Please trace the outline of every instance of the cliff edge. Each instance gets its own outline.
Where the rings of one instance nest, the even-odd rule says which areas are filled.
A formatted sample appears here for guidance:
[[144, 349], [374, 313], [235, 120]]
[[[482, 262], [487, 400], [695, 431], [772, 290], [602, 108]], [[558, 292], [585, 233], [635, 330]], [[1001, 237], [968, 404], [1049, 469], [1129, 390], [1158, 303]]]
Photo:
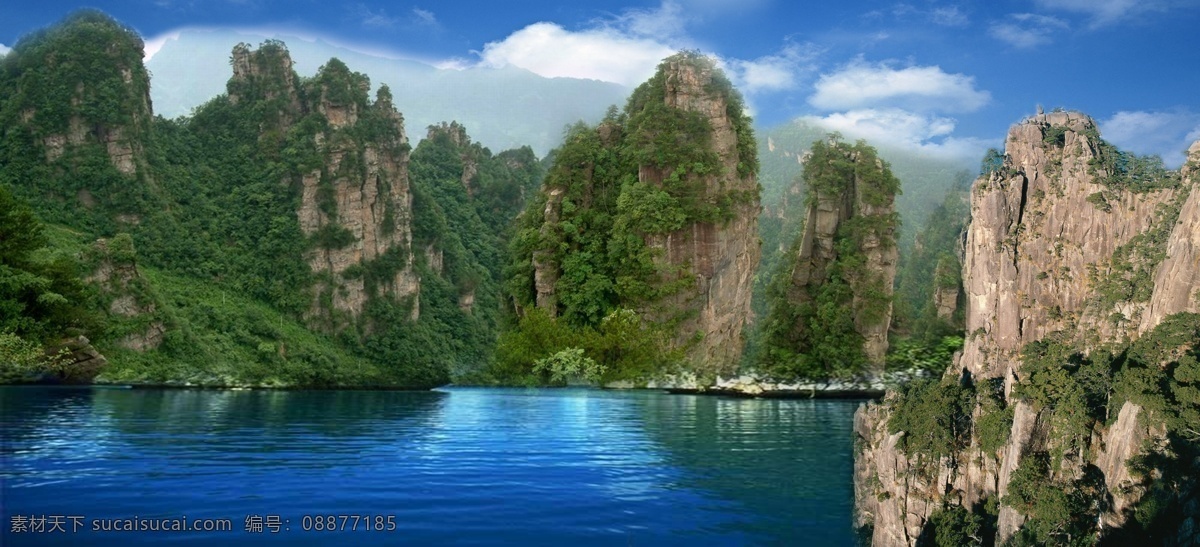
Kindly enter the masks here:
[[1102, 140], [1093, 120], [1076, 112], [1054, 112], [1029, 118], [1011, 128], [1003, 154], [990, 154], [973, 188], [963, 270], [967, 339], [963, 352], [941, 382], [890, 394], [881, 404], [866, 404], [855, 416], [856, 438], [861, 447], [855, 462], [857, 523], [876, 545], [917, 545], [950, 530], [964, 532], [963, 541], [1000, 543], [1016, 537], [1035, 542], [1119, 543], [1133, 537], [1169, 545], [1195, 543], [1197, 510], [1190, 464], [1196, 440], [1186, 424], [1195, 417], [1195, 354], [1200, 323], [1196, 311], [1196, 233], [1200, 233], [1195, 179], [1200, 143], [1191, 147], [1188, 165], [1179, 171], [1164, 170], [1160, 160], [1124, 153]]

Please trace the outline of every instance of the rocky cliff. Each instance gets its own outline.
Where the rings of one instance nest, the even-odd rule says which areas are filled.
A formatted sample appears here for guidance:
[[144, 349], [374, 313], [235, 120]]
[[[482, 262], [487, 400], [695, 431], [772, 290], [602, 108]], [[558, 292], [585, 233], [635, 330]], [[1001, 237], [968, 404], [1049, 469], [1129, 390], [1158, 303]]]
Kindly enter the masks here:
[[[288, 147], [308, 155], [296, 164], [290, 181], [300, 186], [300, 198], [296, 213], [302, 233], [314, 243], [306, 255], [309, 266], [318, 279], [308, 316], [332, 331], [347, 324], [342, 317], [354, 320], [360, 318], [373, 291], [399, 300], [411, 299], [411, 319], [419, 318], [419, 279], [413, 268], [411, 217], [412, 203], [408, 171], [409, 149], [401, 115], [396, 111], [387, 88], [382, 86], [373, 102], [368, 99], [369, 81], [363, 74], [353, 73], [336, 58], [320, 69], [312, 80], [299, 84], [286, 48], [270, 41], [255, 51], [242, 43], [234, 48], [232, 57], [233, 75], [228, 85], [230, 103], [254, 103], [266, 114], [260, 127], [260, 142], [267, 146], [286, 137]], [[363, 271], [372, 264], [386, 264], [386, 272], [369, 278]]]
[[660, 319], [676, 316], [682, 311], [688, 316], [677, 323], [673, 346], [687, 348], [688, 358], [706, 373], [729, 374], [735, 370], [743, 348], [742, 331], [750, 317], [752, 280], [762, 252], [756, 231], [759, 209], [758, 186], [754, 172], [745, 166], [754, 160], [754, 144], [745, 145], [747, 127], [738, 127], [744, 117], [739, 106], [734, 106], [726, 92], [721, 94], [714, 66], [684, 57], [667, 59], [658, 71], [663, 84], [660, 97], [655, 92], [645, 100], [660, 100], [667, 108], [694, 114], [708, 129], [707, 153], [715, 156], [714, 168], [703, 172], [679, 173], [685, 169], [678, 165], [666, 165], [654, 160], [639, 162], [638, 182], [662, 187], [669, 177], [680, 177], [701, 194], [692, 198], [702, 202], [719, 203], [724, 209], [719, 220], [695, 219], [668, 233], [646, 234], [646, 244], [655, 254], [658, 271], [678, 271], [678, 278], [690, 280], [692, 284], [655, 303], [655, 307], [666, 312], [649, 312]]
[[[270, 39], [257, 48], [242, 43], [233, 49], [226, 95], [215, 97], [187, 116], [170, 120], [152, 116], [141, 39], [131, 30], [98, 11], [80, 11], [54, 27], [26, 35], [0, 62], [0, 123], [8, 128], [0, 138], [0, 186], [29, 202], [55, 231], [53, 269], [56, 281], [90, 281], [100, 289], [86, 298], [62, 297], [51, 308], [73, 309], [55, 318], [62, 327], [35, 334], [48, 345], [83, 332], [113, 360], [99, 381], [193, 385], [318, 386], [359, 385], [430, 387], [447, 382], [451, 369], [466, 375], [489, 361], [499, 323], [502, 252], [511, 221], [542, 177], [540, 164], [529, 147], [496, 154], [470, 141], [461, 125], [452, 122], [429, 134], [431, 145], [412, 150], [389, 89], [382, 85], [372, 99], [369, 79], [333, 58], [311, 78], [298, 78], [285, 44]], [[99, 238], [105, 240], [79, 266], [77, 252]], [[71, 351], [91, 347], [77, 339]]]
[[[1152, 294], [1142, 314], [1139, 331], [1143, 333], [1151, 329], [1171, 314], [1182, 312], [1200, 312], [1200, 255], [1200, 231], [1195, 228], [1200, 225], [1200, 192], [1193, 191], [1188, 194], [1179, 212], [1166, 246], [1165, 256], [1155, 275]], [[1188, 161], [1181, 170], [1183, 177], [1193, 181], [1200, 177], [1200, 140], [1188, 149]]]
[[110, 318], [109, 335], [115, 335], [117, 346], [139, 352], [156, 349], [162, 344], [166, 329], [166, 320], [160, 313], [149, 283], [138, 270], [136, 254], [132, 238], [125, 232], [111, 239], [99, 239], [85, 253], [85, 262], [92, 267], [92, 274], [85, 279], [97, 287], [101, 296], [107, 303], [106, 311]]
[[[873, 372], [881, 373], [888, 344], [888, 334], [891, 322], [891, 297], [898, 256], [896, 244], [894, 199], [899, 184], [881, 160], [865, 150], [857, 150], [830, 142], [831, 157], [818, 156], [816, 146], [807, 166], [813, 171], [809, 202], [799, 252], [792, 274], [790, 297], [801, 305], [813, 305], [822, 286], [827, 283], [835, 262], [848, 262], [854, 254], [855, 264], [842, 264], [838, 275], [847, 282], [853, 297], [851, 302], [855, 330], [863, 339], [862, 350]], [[845, 161], [852, 167], [830, 174], [830, 167]], [[872, 313], [865, 313], [865, 308], [872, 305], [880, 307]], [[796, 325], [798, 329], [814, 328], [809, 325]], [[867, 298], [876, 298], [879, 302], [867, 303]], [[821, 166], [813, 165], [814, 160], [827, 164]], [[863, 234], [849, 233], [857, 229]]]
[[899, 182], [872, 148], [861, 142], [852, 146], [834, 136], [815, 142], [805, 160], [804, 181], [808, 189], [805, 225], [768, 289], [769, 314], [763, 323], [764, 345], [760, 364], [772, 376], [820, 379], [865, 375], [878, 376], [882, 373], [891, 324], [893, 287], [897, 265], [895, 196], [899, 191]]
[[654, 343], [662, 353], [675, 355], [616, 375], [629, 379], [658, 375], [666, 361], [680, 359], [689, 371], [707, 377], [734, 372], [743, 348], [742, 331], [749, 319], [752, 278], [760, 256], [757, 228], [759, 194], [754, 138], [739, 95], [711, 60], [692, 53], [681, 53], [663, 61], [654, 77], [636, 89], [622, 112], [614, 107], [597, 127], [576, 126], [569, 132], [541, 191], [525, 214], [517, 238], [509, 286], [515, 308], [523, 315], [536, 306], [573, 329], [594, 329], [619, 309], [633, 310], [649, 329], [664, 335]]
[[[1163, 220], [1162, 208], [1178, 196], [1174, 187], [1139, 191], [1105, 185], [1101, 179], [1109, 175], [1096, 171], [1101, 144], [1093, 121], [1079, 113], [1059, 112], [1037, 116], [1014, 127], [1007, 137], [1003, 165], [975, 183], [972, 198], [972, 220], [968, 234], [963, 278], [968, 301], [966, 328], [968, 335], [961, 364], [976, 377], [1009, 377], [1020, 368], [1018, 354], [1024, 345], [1057, 331], [1092, 332], [1107, 340], [1136, 331], [1145, 304], [1122, 294], [1099, 295], [1106, 278], [1122, 266], [1112, 262], [1116, 251]], [[1110, 320], [1116, 312], [1124, 318]]]
[[[860, 449], [855, 470], [858, 522], [877, 545], [915, 545], [950, 527], [971, 532], [966, 536], [1000, 543], [1015, 536], [1038, 542], [1128, 540], [1127, 534], [1165, 544], [1188, 544], [1196, 538], [1190, 472], [1163, 462], [1148, 465], [1138, 458], [1189, 458], [1194, 446], [1179, 429], [1192, 411], [1189, 351], [1194, 352], [1194, 318], [1168, 314], [1196, 309], [1190, 297], [1198, 271], [1190, 254], [1200, 221], [1186, 205], [1196, 203], [1194, 166], [1170, 173], [1153, 160], [1120, 152], [1102, 140], [1092, 119], [1072, 111], [1036, 115], [1011, 128], [1003, 155], [990, 155], [973, 189], [963, 272], [966, 295], [966, 346], [940, 387], [914, 389], [860, 409], [855, 424]], [[1183, 508], [1171, 518], [1145, 508], [1150, 505]], [[1160, 490], [1150, 478], [1171, 483], [1176, 490]], [[1200, 146], [1193, 146], [1192, 162], [1200, 158]]]

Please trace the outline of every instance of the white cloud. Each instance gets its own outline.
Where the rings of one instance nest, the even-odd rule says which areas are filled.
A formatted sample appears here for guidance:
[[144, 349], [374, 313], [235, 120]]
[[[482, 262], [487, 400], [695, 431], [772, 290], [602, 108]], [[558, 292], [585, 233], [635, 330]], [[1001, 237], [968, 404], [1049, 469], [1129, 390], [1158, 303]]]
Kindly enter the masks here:
[[440, 30], [440, 24], [432, 11], [417, 7], [413, 7], [409, 13], [395, 16], [389, 14], [386, 9], [373, 10], [364, 4], [357, 4], [351, 12], [351, 17], [358, 20], [363, 27], [377, 29], [393, 29], [402, 27], [407, 28], [426, 27]]
[[1200, 138], [1200, 114], [1187, 110], [1180, 109], [1168, 111], [1124, 111], [1118, 112], [1108, 119], [1098, 122], [1104, 138], [1122, 149], [1140, 154], [1159, 154], [1169, 168], [1178, 168], [1186, 159], [1185, 152], [1191, 144]]
[[403, 20], [399, 17], [389, 16], [385, 10], [381, 8], [379, 11], [375, 11], [363, 4], [358, 4], [353, 13], [363, 27], [383, 29], [392, 28], [398, 25]]
[[721, 64], [737, 87], [746, 94], [794, 89], [800, 84], [799, 80], [803, 75], [815, 72], [816, 68], [815, 61], [820, 52], [819, 48], [812, 44], [787, 43], [778, 53], [753, 60], [723, 59]]
[[178, 39], [181, 30], [173, 30], [144, 40], [144, 55], [143, 62], [149, 62], [154, 55], [157, 54], [168, 40], [174, 40]]
[[650, 38], [635, 36], [612, 27], [605, 27], [575, 32], [569, 31], [554, 23], [538, 22], [517, 31], [501, 41], [488, 43], [480, 54], [482, 65], [497, 67], [509, 65], [520, 67], [546, 77], [568, 77], [594, 79], [633, 86], [650, 77], [661, 60], [674, 53], [676, 49]]
[[0, 57], [7, 55], [11, 50], [11, 48], [2, 43], [0, 43]]
[[1140, 0], [1037, 0], [1036, 3], [1042, 7], [1048, 9], [1080, 13], [1091, 17], [1091, 26], [1097, 27], [1116, 22], [1136, 12], [1164, 8], [1160, 2]]
[[934, 8], [930, 13], [930, 19], [936, 24], [944, 26], [959, 27], [967, 26], [969, 23], [969, 17], [956, 6]]
[[658, 8], [650, 9], [631, 9], [609, 21], [599, 21], [597, 26], [616, 32], [633, 36], [663, 40], [679, 40], [684, 38], [686, 25], [691, 17], [679, 3], [670, 0], [666, 0]]
[[439, 24], [433, 12], [416, 7], [413, 7], [412, 12], [419, 23], [431, 26], [438, 26]]
[[[961, 27], [969, 24], [969, 17], [957, 6], [946, 6], [936, 7], [926, 10], [907, 3], [897, 3], [892, 8], [892, 13], [896, 18], [901, 19], [914, 16], [942, 26]], [[874, 18], [882, 16], [882, 12], [877, 11], [868, 12], [867, 17]]]
[[986, 141], [974, 138], [960, 138], [951, 136], [957, 121], [951, 118], [920, 114], [897, 108], [859, 109], [835, 113], [823, 117], [807, 116], [801, 120], [838, 132], [851, 139], [865, 139], [874, 145], [922, 153], [945, 159], [970, 162], [982, 156], [988, 145]]
[[896, 69], [884, 64], [870, 64], [858, 59], [834, 73], [821, 76], [815, 86], [815, 92], [809, 99], [810, 105], [827, 110], [844, 110], [880, 107], [896, 107], [919, 111], [968, 112], [977, 110], [990, 101], [990, 93], [975, 88], [974, 78], [963, 74], [949, 74], [937, 66], [914, 66]]
[[1006, 20], [993, 23], [988, 30], [990, 35], [1015, 47], [1025, 49], [1032, 48], [1052, 42], [1055, 33], [1070, 29], [1068, 23], [1058, 18], [1043, 15], [1028, 13], [1009, 14]]
[[[682, 49], [697, 49], [688, 33], [689, 25], [735, 10], [747, 7], [743, 0], [664, 0], [657, 8], [629, 9], [605, 19], [592, 21], [587, 28], [572, 30], [553, 22], [544, 21], [529, 25], [500, 40], [487, 43], [478, 55], [482, 66], [498, 67], [511, 65], [523, 68], [543, 76], [597, 79], [632, 87], [651, 77], [661, 60]], [[722, 58], [717, 61], [742, 93], [777, 92], [796, 88], [802, 81], [803, 74], [815, 72], [814, 63], [819, 51], [812, 44], [798, 44], [788, 41], [778, 52], [751, 60]], [[450, 66], [463, 66], [456, 59]], [[751, 4], [758, 5], [762, 0], [754, 0]]]

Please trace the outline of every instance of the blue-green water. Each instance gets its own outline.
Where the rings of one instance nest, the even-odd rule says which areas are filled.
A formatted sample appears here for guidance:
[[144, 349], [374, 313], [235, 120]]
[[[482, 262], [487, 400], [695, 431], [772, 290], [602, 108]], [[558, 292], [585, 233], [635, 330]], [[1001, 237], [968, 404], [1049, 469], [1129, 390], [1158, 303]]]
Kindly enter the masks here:
[[[3, 514], [3, 545], [83, 544], [100, 545], [243, 543], [308, 544], [716, 545], [735, 544], [852, 545], [852, 414], [858, 402], [804, 400], [748, 400], [642, 392], [450, 388], [433, 392], [140, 390], [0, 387], [0, 510]], [[118, 518], [117, 527], [179, 526], [192, 526], [202, 519], [228, 519], [230, 531], [93, 531]]]

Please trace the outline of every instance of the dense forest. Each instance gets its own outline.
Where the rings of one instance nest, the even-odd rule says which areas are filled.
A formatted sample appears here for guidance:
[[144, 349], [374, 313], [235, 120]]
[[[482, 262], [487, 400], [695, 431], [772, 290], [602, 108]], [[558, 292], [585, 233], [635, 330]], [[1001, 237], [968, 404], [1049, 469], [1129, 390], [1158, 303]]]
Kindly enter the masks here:
[[[103, 14], [86, 10], [23, 38], [0, 63], [0, 122], [5, 126], [0, 179], [17, 249], [6, 257], [8, 323], [2, 329], [14, 379], [89, 355], [103, 355], [97, 381], [209, 385], [308, 386], [429, 386], [447, 382], [543, 384], [576, 380], [637, 382], [682, 372], [713, 378], [747, 369], [787, 378], [862, 374], [862, 365], [779, 366], [780, 355], [807, 356], [823, 345], [782, 338], [777, 316], [792, 305], [770, 284], [794, 263], [807, 201], [800, 196], [819, 179], [843, 185], [853, 173], [833, 171], [822, 178], [802, 171], [797, 157], [775, 157], [761, 176], [769, 195], [759, 216], [758, 156], [776, 144], [756, 141], [741, 98], [718, 68], [696, 52], [677, 55], [595, 126], [567, 127], [562, 145], [542, 161], [527, 147], [493, 154], [453, 121], [431, 126], [414, 149], [387, 85], [369, 97], [370, 80], [333, 58], [312, 77], [296, 75], [283, 42], [234, 47], [227, 91], [182, 118], [153, 116], [140, 36]], [[935, 320], [933, 278], [952, 285], [957, 260], [948, 249], [966, 219], [952, 197], [932, 215], [912, 254], [902, 253], [894, 318], [892, 368], [940, 367], [953, 346], [953, 320]], [[729, 275], [705, 269], [734, 257], [753, 280], [737, 294], [712, 297], [704, 280]], [[771, 133], [801, 155], [823, 150], [825, 135], [800, 127]], [[703, 75], [704, 105], [671, 104], [681, 69]], [[694, 254], [733, 238], [729, 256]], [[714, 325], [705, 316], [732, 313], [736, 324]], [[723, 298], [732, 310], [705, 309], [699, 302]], [[905, 230], [895, 220], [888, 230], [903, 242]], [[764, 241], [761, 262], [752, 238]], [[825, 353], [842, 356], [836, 343]]]
[[[575, 371], [588, 370], [591, 381], [641, 381], [688, 367], [688, 352], [704, 337], [713, 333], [701, 326], [688, 333], [689, 321], [702, 312], [694, 302], [680, 296], [694, 290], [704, 275], [691, 260], [717, 260], [697, 253], [685, 261], [672, 261], [671, 241], [692, 238], [695, 230], [739, 230], [737, 220], [756, 216], [759, 188], [754, 178], [758, 168], [753, 133], [739, 94], [712, 61], [696, 53], [685, 52], [664, 60], [655, 76], [635, 90], [622, 111], [613, 107], [595, 128], [580, 124], [570, 129], [563, 145], [556, 151], [542, 190], [521, 216], [511, 250], [507, 286], [519, 317], [516, 328], [504, 334], [498, 346], [496, 376], [506, 382], [563, 381], [554, 364]], [[691, 109], [670, 103], [673, 93], [703, 93], [703, 106]], [[691, 77], [711, 79], [696, 89], [668, 91], [668, 80], [688, 82]], [[724, 140], [729, 148], [722, 150], [716, 142]], [[750, 235], [743, 229], [733, 237]]]
[[[0, 62], [0, 122], [5, 126], [0, 182], [13, 252], [5, 254], [6, 345], [26, 357], [34, 346], [57, 346], [64, 337], [83, 335], [109, 359], [99, 381], [217, 385], [430, 386], [448, 382], [451, 371], [466, 375], [488, 361], [499, 323], [501, 267], [506, 225], [540, 183], [542, 166], [528, 147], [496, 154], [470, 141], [458, 124], [439, 125], [412, 151], [386, 86], [370, 101], [367, 78], [333, 59], [310, 79], [293, 74], [284, 44], [270, 41], [254, 51], [239, 45], [246, 67], [235, 66], [228, 93], [211, 100], [188, 117], [171, 120], [151, 116], [140, 37], [101, 13], [84, 11], [49, 29], [26, 36]], [[362, 254], [366, 238], [376, 239], [377, 256], [325, 271], [313, 265], [342, 251]], [[367, 213], [350, 209], [345, 188], [382, 196]], [[364, 294], [357, 310], [342, 306], [355, 282]], [[96, 282], [115, 262], [126, 279], [111, 283]], [[408, 295], [399, 294], [396, 278], [420, 279]], [[317, 228], [301, 225], [305, 209], [317, 218]], [[375, 234], [356, 226], [372, 221]]]

